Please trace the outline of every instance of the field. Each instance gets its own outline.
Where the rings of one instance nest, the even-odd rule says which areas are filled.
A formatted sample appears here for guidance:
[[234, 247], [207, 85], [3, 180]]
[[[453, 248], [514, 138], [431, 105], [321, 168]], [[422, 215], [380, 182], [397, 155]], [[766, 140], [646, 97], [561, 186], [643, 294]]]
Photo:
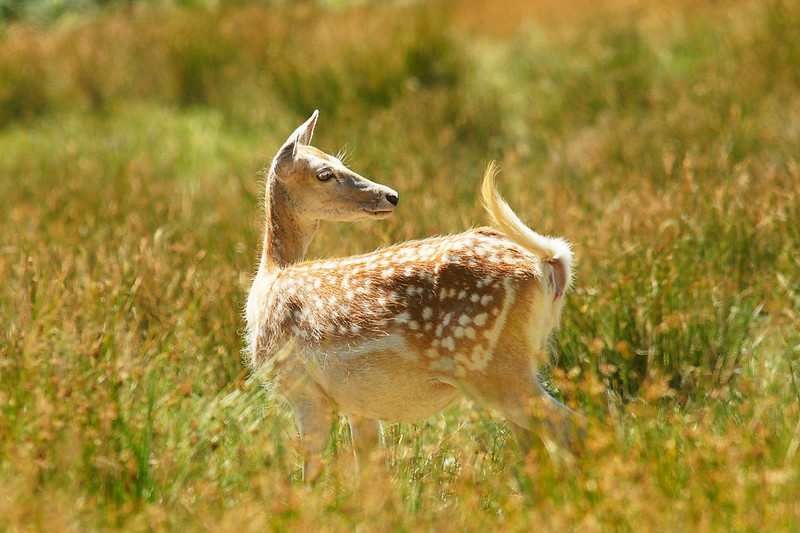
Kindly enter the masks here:
[[[74, 2], [8, 2], [0, 9], [0, 531], [173, 530], [394, 530], [800, 531], [800, 30], [800, 5], [795, 1], [627, 1], [612, 8], [597, 2], [325, 2]], [[542, 374], [553, 393], [588, 417], [588, 433], [580, 456], [551, 456], [539, 445], [521, 462], [507, 424], [466, 400], [425, 422], [384, 426], [385, 447], [373, 458], [384, 466], [355, 487], [347, 424], [333, 428], [323, 478], [309, 487], [300, 481], [299, 445], [289, 407], [250, 377], [242, 362], [243, 304], [260, 253], [262, 169], [284, 140], [315, 109], [321, 110], [314, 145], [332, 154], [343, 150], [352, 169], [399, 192], [401, 204], [390, 219], [368, 224], [323, 224], [308, 252], [311, 257], [347, 256], [408, 239], [448, 233], [487, 223], [476, 194], [485, 164], [497, 159], [501, 191], [531, 228], [572, 241], [578, 262], [576, 282], [552, 345], [553, 364]]]

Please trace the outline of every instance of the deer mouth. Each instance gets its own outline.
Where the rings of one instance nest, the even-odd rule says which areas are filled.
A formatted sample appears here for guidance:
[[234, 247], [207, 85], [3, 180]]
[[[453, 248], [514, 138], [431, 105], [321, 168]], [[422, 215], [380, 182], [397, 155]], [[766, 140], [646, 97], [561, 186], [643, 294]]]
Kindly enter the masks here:
[[369, 209], [364, 209], [365, 212], [369, 214], [373, 218], [384, 218], [389, 216], [393, 211], [392, 209], [379, 209], [375, 210]]

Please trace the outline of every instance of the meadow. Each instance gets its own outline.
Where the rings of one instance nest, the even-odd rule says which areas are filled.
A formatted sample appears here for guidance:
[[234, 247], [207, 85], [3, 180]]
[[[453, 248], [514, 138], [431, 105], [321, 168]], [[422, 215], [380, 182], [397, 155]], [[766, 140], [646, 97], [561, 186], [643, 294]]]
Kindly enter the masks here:
[[[627, 1], [611, 7], [588, 1], [428, 2], [91, 2], [65, 3], [8, 1], [0, 4], [0, 531], [173, 530], [372, 530], [800, 531], [800, 30], [800, 4], [793, 0]], [[385, 445], [374, 457], [386, 470], [354, 487], [347, 424], [333, 428], [323, 478], [310, 487], [301, 482], [297, 433], [288, 407], [250, 376], [242, 361], [243, 304], [257, 261], [263, 227], [261, 170], [283, 141], [315, 109], [321, 110], [313, 144], [329, 153], [344, 153], [354, 171], [399, 191], [400, 203], [392, 218], [372, 223], [321, 225], [308, 256], [339, 257], [410, 239], [455, 232], [487, 223], [476, 193], [487, 162], [499, 161], [499, 187], [520, 216], [537, 231], [571, 240], [579, 266], [543, 378], [553, 393], [588, 418], [588, 432], [580, 456], [551, 457], [541, 445], [521, 462], [508, 425], [466, 400], [418, 424], [384, 424]]]

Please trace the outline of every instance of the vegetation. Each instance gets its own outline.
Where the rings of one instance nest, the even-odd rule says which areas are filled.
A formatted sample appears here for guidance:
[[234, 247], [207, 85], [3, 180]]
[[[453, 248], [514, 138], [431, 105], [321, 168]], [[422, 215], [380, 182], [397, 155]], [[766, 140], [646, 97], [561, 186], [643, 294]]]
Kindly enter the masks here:
[[[0, 1], [0, 244], [0, 530], [302, 530], [555, 529], [595, 531], [800, 531], [800, 31], [800, 5], [793, 0], [629, 3], [622, 9], [546, 1], [430, 3], [84, 2], [79, 10], [33, 12], [61, 3]], [[355, 170], [400, 192], [401, 203], [393, 218], [375, 224], [322, 225], [309, 255], [343, 256], [408, 239], [453, 232], [486, 222], [477, 200], [478, 181], [488, 160], [501, 162], [500, 185], [516, 210], [537, 230], [573, 241], [580, 264], [545, 378], [554, 392], [588, 417], [589, 431], [580, 457], [550, 457], [542, 445], [521, 464], [506, 424], [466, 401], [423, 423], [385, 426], [385, 474], [354, 488], [346, 425], [332, 432], [326, 478], [310, 488], [301, 483], [294, 423], [286, 406], [250, 378], [241, 361], [242, 306], [259, 251], [261, 232], [259, 169], [315, 107], [322, 111], [314, 144], [334, 154], [345, 146]]]

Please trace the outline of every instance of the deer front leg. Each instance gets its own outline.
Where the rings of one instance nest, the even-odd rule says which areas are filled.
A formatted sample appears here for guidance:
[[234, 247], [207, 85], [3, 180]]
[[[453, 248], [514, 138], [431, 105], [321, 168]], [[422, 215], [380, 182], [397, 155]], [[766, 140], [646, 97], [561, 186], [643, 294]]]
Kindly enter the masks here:
[[332, 401], [322, 388], [315, 382], [303, 364], [296, 359], [289, 357], [278, 360], [274, 383], [277, 390], [291, 405], [301, 441], [303, 460], [303, 481], [312, 482], [320, 471], [322, 454], [328, 439], [333, 418], [333, 408]]
[[371, 453], [380, 445], [380, 424], [378, 420], [364, 417], [357, 415], [349, 414], [348, 418], [354, 449], [355, 468], [357, 478], [369, 462]]
[[300, 435], [303, 458], [303, 481], [310, 482], [315, 479], [320, 470], [322, 456], [330, 431], [332, 419], [332, 410], [330, 404], [320, 395], [301, 395], [290, 400]]

